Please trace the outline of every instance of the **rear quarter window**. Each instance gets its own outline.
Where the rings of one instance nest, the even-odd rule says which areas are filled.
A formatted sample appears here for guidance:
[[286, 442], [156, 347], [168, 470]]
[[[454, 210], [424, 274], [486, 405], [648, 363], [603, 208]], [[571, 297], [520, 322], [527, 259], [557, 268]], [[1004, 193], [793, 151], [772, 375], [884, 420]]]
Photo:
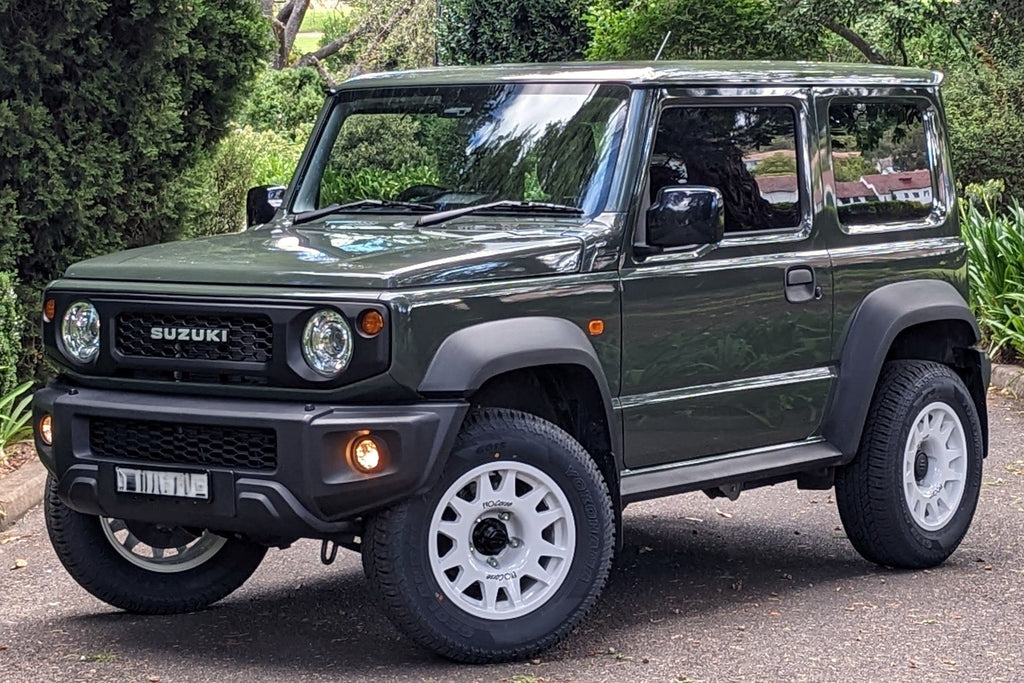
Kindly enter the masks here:
[[845, 226], [904, 224], [924, 221], [932, 213], [935, 202], [935, 180], [930, 161], [929, 142], [926, 121], [930, 107], [927, 103], [837, 101], [829, 105], [830, 142], [839, 220]]

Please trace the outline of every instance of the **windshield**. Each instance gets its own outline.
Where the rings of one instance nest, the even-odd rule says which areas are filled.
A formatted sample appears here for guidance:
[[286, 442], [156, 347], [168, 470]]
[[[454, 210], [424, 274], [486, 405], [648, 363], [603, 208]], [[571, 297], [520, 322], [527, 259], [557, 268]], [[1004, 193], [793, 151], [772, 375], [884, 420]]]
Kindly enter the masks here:
[[[585, 84], [493, 84], [489, 85], [371, 89], [338, 93], [323, 134], [291, 207], [296, 214], [339, 205], [345, 211], [431, 212], [504, 201], [541, 202], [574, 208], [587, 217], [603, 211], [625, 121], [628, 91], [624, 86]], [[500, 212], [503, 206], [480, 208]]]

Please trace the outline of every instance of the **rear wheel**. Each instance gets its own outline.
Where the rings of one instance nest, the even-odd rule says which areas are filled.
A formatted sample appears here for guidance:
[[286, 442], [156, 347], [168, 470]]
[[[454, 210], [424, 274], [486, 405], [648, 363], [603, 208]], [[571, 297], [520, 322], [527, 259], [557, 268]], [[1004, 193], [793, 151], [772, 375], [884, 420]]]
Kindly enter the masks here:
[[594, 461], [579, 444], [558, 427], [532, 415], [504, 409], [485, 409], [471, 415], [462, 429], [440, 482], [427, 494], [408, 500], [372, 519], [363, 542], [363, 568], [395, 625], [418, 643], [449, 658], [471, 663], [528, 658], [564, 638], [595, 602], [607, 578], [614, 548], [613, 513], [608, 489]]
[[258, 567], [266, 551], [265, 547], [247, 541], [215, 535], [211, 531], [85, 515], [69, 508], [56, 496], [56, 483], [51, 477], [46, 484], [45, 515], [50, 539], [59, 559], [74, 579], [92, 595], [116, 607], [136, 613], [165, 614], [194, 611], [223, 598], [241, 586]]
[[976, 407], [961, 379], [948, 366], [926, 361], [893, 361], [884, 366], [865, 427], [857, 459], [836, 474], [836, 500], [844, 528], [853, 545], [866, 559], [884, 565], [908, 568], [924, 568], [940, 564], [956, 549], [970, 526], [978, 498], [982, 476], [983, 434]]

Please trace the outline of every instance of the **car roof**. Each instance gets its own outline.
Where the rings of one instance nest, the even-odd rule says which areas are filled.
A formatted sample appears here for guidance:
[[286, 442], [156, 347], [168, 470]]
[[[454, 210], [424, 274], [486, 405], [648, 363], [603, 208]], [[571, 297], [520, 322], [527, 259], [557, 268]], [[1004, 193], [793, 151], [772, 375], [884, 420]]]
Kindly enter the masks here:
[[490, 84], [500, 82], [621, 83], [638, 86], [679, 85], [711, 86], [778, 85], [938, 86], [942, 80], [941, 72], [923, 69], [870, 64], [810, 62], [756, 61], [654, 61], [648, 62], [584, 62], [437, 67], [417, 70], [364, 74], [345, 81], [337, 90], [359, 87]]

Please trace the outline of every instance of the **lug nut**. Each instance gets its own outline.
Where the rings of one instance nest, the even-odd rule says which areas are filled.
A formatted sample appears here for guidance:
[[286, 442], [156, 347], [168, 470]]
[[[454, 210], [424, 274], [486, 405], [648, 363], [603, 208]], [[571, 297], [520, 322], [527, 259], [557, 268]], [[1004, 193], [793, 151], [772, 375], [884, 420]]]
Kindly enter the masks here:
[[488, 557], [487, 563], [493, 568], [497, 568], [498, 566], [498, 562], [494, 557], [490, 557], [489, 559]]
[[508, 521], [510, 518], [510, 514], [507, 512], [501, 512], [499, 516], [502, 521]]
[[518, 548], [521, 544], [520, 540], [516, 538], [512, 538], [510, 542], [510, 546], [514, 548]]

